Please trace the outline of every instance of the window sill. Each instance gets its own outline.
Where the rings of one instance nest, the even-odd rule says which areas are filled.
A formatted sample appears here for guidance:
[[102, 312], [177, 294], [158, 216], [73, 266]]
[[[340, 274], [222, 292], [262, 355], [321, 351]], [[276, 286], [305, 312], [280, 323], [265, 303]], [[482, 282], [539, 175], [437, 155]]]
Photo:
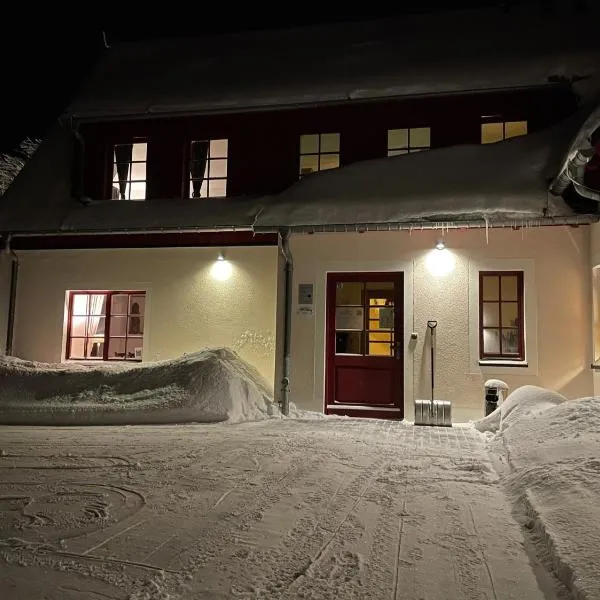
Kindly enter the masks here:
[[510, 367], [525, 368], [529, 366], [526, 361], [515, 361], [499, 360], [491, 359], [489, 360], [479, 360], [478, 362], [479, 366], [505, 367]]

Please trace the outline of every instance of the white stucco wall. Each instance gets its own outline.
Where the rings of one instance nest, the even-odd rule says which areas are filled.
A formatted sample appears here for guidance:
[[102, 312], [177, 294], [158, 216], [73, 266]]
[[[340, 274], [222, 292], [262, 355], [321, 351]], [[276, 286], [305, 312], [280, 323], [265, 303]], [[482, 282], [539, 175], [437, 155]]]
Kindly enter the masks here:
[[171, 358], [206, 347], [225, 346], [234, 348], [246, 360], [255, 366], [270, 383], [274, 381], [275, 369], [278, 251], [276, 247], [237, 247], [226, 249], [226, 258], [232, 263], [232, 277], [226, 281], [216, 280], [210, 273], [220, 249], [213, 248], [132, 249], [59, 251], [25, 251], [19, 253], [20, 264], [14, 338], [14, 354], [25, 359], [54, 362], [64, 360], [65, 340], [65, 299], [67, 290], [145, 290], [147, 294], [143, 360], [158, 360]]
[[[596, 358], [600, 358], [600, 258], [600, 223], [595, 223], [590, 226], [591, 245], [591, 260], [589, 276], [592, 286], [593, 306], [592, 304], [590, 333], [592, 341], [592, 359]], [[596, 360], [595, 363], [598, 368], [593, 371], [593, 394], [600, 396], [600, 361]], [[593, 276], [596, 269], [596, 277]]]
[[[495, 376], [505, 380], [512, 389], [525, 384], [541, 385], [558, 391], [571, 398], [592, 394], [590, 327], [590, 228], [547, 227], [520, 230], [500, 229], [486, 230], [449, 230], [445, 241], [456, 260], [455, 271], [443, 277], [432, 276], [426, 269], [426, 258], [440, 235], [439, 231], [319, 234], [292, 237], [292, 249], [294, 260], [294, 301], [292, 339], [292, 401], [304, 408], [323, 410], [325, 335], [325, 287], [327, 271], [403, 271], [405, 284], [405, 341], [405, 417], [412, 421], [414, 398], [430, 397], [428, 362], [423, 360], [427, 319], [438, 320], [437, 341], [436, 396], [453, 402], [453, 421], [463, 421], [482, 416], [484, 411], [483, 382]], [[524, 270], [527, 367], [496, 367], [479, 365], [477, 336], [478, 320], [478, 271], [483, 270], [514, 270]], [[299, 283], [314, 283], [314, 312], [312, 316], [298, 311], [297, 292]], [[410, 331], [418, 332], [418, 342], [409, 343]]]

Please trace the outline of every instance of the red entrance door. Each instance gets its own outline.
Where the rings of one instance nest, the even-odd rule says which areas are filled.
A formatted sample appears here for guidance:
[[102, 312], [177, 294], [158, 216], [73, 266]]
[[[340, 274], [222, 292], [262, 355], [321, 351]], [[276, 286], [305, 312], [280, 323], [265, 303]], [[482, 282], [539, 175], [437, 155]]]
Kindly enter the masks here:
[[329, 273], [327, 280], [326, 368], [325, 413], [330, 414], [399, 419], [403, 418], [403, 274], [399, 272], [382, 273]]

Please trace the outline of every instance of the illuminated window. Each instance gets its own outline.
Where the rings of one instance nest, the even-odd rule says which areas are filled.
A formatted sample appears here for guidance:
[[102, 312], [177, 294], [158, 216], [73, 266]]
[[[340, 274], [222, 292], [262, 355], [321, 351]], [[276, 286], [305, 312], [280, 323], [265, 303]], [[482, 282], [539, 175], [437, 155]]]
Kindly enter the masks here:
[[412, 153], [430, 149], [431, 145], [431, 127], [422, 127], [420, 128], [414, 128], [392, 129], [388, 130], [387, 155], [390, 156]]
[[340, 133], [323, 133], [321, 134], [314, 134], [302, 135], [300, 138], [300, 152], [299, 171], [300, 177], [316, 172], [335, 168], [339, 167], [340, 161]]
[[225, 197], [227, 193], [227, 173], [228, 139], [212, 139], [214, 140], [193, 141], [190, 148], [189, 181], [189, 197], [194, 198]]
[[118, 361], [141, 361], [142, 357], [145, 311], [145, 292], [135, 291], [124, 292], [120, 291], [101, 292], [89, 291], [75, 291], [69, 293], [66, 358], [75, 360]]
[[146, 188], [147, 142], [135, 142], [137, 143], [119, 144], [114, 146], [113, 159], [112, 199], [124, 200], [144, 200], [146, 197]]
[[526, 135], [528, 132], [528, 125], [527, 121], [509, 121], [505, 122], [490, 122], [482, 123], [481, 128], [481, 143], [484, 144], [494, 143], [515, 137]]
[[523, 286], [523, 271], [493, 272], [487, 271], [479, 273], [479, 316], [480, 338], [480, 359], [517, 360], [521, 361], [525, 359]]

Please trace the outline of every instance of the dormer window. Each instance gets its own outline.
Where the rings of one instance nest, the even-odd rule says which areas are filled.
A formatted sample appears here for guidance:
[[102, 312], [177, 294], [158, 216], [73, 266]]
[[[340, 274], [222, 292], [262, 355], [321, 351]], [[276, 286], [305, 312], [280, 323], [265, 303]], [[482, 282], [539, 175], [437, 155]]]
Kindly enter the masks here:
[[189, 183], [189, 197], [197, 198], [225, 197], [227, 193], [227, 175], [228, 139], [212, 139], [191, 142], [190, 150]]
[[421, 127], [417, 128], [388, 129], [387, 155], [392, 156], [429, 150], [431, 146], [431, 131], [430, 127]]
[[340, 133], [320, 133], [318, 134], [309, 134], [300, 136], [299, 176], [302, 177], [317, 172], [339, 167], [340, 163]]
[[488, 121], [481, 124], [481, 143], [484, 144], [496, 143], [511, 138], [527, 135], [528, 131], [528, 121]]
[[146, 200], [147, 150], [147, 142], [133, 142], [135, 143], [118, 144], [114, 146], [113, 153], [113, 169], [112, 192], [112, 199], [117, 200]]

